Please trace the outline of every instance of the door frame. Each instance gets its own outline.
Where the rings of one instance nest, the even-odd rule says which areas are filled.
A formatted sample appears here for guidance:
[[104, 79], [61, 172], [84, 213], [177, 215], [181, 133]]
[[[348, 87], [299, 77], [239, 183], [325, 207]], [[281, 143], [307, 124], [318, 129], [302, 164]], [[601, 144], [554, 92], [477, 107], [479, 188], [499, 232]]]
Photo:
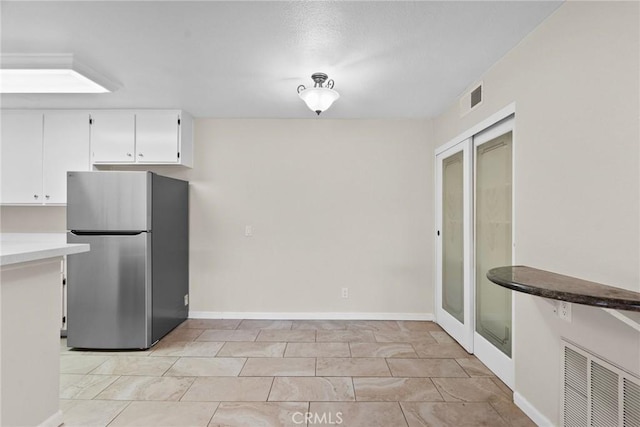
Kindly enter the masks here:
[[[444, 144], [435, 149], [435, 183], [436, 187], [435, 196], [435, 220], [436, 231], [441, 229], [441, 174], [438, 156], [457, 146], [471, 140], [469, 153], [473, 164], [469, 169], [471, 183], [469, 208], [471, 216], [468, 225], [472, 238], [471, 245], [471, 252], [468, 256], [470, 265], [470, 275], [465, 294], [473, 297], [471, 304], [472, 314], [470, 318], [465, 315], [465, 319], [471, 320], [471, 340], [460, 341], [448, 329], [447, 316], [440, 316], [438, 307], [441, 307], [441, 271], [440, 267], [441, 257], [441, 240], [436, 234], [435, 249], [435, 274], [436, 278], [435, 287], [435, 320], [441, 326], [469, 352], [474, 354], [511, 389], [515, 389], [515, 360], [517, 341], [515, 318], [515, 296], [512, 292], [512, 352], [511, 359], [498, 350], [484, 338], [475, 332], [475, 231], [473, 227], [475, 220], [473, 216], [475, 209], [474, 181], [475, 169], [475, 145], [473, 141], [473, 137], [502, 122], [511, 124], [511, 128], [513, 132], [512, 143], [512, 170], [516, 171], [516, 132], [515, 119], [516, 105], [514, 101]], [[516, 174], [512, 173], [512, 264], [516, 264], [516, 236], [515, 232], [516, 218]], [[452, 319], [459, 323], [453, 316], [447, 315]]]
[[[437, 322], [447, 333], [455, 338], [469, 353], [473, 353], [474, 349], [473, 343], [475, 326], [475, 319], [473, 305], [475, 300], [474, 289], [472, 283], [473, 241], [472, 202], [473, 177], [472, 172], [472, 138], [468, 138], [453, 146], [436, 154], [436, 227], [437, 231], [436, 240], [436, 300], [435, 313]], [[463, 253], [464, 257], [463, 266], [463, 285], [464, 291], [463, 303], [464, 323], [460, 321], [443, 309], [442, 300], [442, 279], [443, 241], [442, 237], [443, 223], [442, 213], [443, 209], [443, 197], [442, 186], [443, 170], [442, 166], [444, 160], [460, 152], [463, 152]]]

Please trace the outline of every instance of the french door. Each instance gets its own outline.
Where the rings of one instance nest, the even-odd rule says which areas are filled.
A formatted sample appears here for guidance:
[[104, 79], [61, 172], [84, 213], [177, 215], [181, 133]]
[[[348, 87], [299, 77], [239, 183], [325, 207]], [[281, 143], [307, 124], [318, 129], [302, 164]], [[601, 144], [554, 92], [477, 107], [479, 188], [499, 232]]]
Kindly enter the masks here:
[[468, 285], [472, 280], [472, 250], [471, 205], [472, 200], [471, 161], [472, 140], [470, 138], [436, 156], [437, 181], [436, 185], [438, 209], [437, 214], [437, 258], [436, 315], [438, 323], [466, 349], [469, 353], [473, 353], [473, 332], [474, 318], [473, 301], [473, 288]]
[[437, 154], [437, 233], [436, 314], [438, 323], [468, 351], [473, 353], [509, 386], [513, 387], [514, 370], [513, 357], [512, 292], [489, 281], [486, 277], [487, 271], [497, 266], [513, 265], [513, 117], [502, 121]]

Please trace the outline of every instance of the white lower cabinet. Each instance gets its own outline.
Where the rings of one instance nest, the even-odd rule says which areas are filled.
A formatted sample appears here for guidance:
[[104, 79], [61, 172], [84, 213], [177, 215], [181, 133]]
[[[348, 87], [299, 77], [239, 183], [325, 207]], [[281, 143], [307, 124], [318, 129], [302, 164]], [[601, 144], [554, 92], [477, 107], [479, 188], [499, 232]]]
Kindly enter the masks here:
[[66, 204], [66, 171], [71, 170], [89, 170], [89, 113], [83, 113], [10, 111], [2, 111], [2, 118], [1, 168], [0, 176], [2, 181], [0, 203], [8, 205], [21, 205]]

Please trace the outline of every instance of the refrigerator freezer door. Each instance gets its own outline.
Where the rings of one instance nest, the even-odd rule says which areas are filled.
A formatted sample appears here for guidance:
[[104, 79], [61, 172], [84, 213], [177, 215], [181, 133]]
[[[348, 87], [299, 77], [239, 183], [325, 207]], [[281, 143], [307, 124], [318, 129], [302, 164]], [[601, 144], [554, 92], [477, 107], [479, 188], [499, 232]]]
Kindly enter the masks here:
[[67, 230], [96, 231], [143, 231], [151, 229], [150, 189], [151, 185], [151, 173], [147, 172], [67, 172]]
[[66, 240], [70, 243], [87, 243], [91, 245], [91, 251], [84, 254], [78, 254], [68, 257], [68, 322], [67, 329], [69, 346], [80, 348], [107, 349], [138, 349], [150, 347], [153, 343], [151, 339], [151, 266], [150, 257], [151, 233], [143, 233], [135, 235], [77, 235], [69, 233]]

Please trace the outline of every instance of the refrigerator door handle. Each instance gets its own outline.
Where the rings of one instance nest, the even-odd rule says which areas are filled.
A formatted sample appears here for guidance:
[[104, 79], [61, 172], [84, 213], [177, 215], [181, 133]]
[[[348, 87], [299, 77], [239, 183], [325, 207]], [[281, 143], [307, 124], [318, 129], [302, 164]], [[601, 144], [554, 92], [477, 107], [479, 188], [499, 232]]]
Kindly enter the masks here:
[[86, 231], [70, 230], [70, 233], [80, 236], [106, 236], [110, 235], [119, 236], [128, 236], [139, 235], [147, 231]]

